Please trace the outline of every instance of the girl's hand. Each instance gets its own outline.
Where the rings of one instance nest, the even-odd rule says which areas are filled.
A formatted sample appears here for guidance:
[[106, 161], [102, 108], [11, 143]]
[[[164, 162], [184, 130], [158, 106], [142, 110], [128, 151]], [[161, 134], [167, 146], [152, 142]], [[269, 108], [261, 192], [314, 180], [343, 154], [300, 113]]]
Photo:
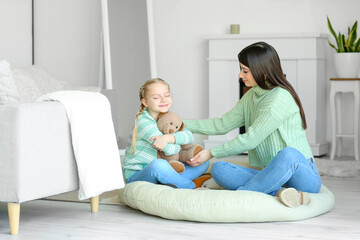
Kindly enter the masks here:
[[198, 166], [207, 161], [214, 157], [213, 156], [210, 151], [211, 150], [206, 149], [201, 151], [191, 159], [187, 161], [187, 164], [194, 167], [197, 166]]
[[169, 134], [164, 134], [166, 135], [155, 136], [149, 139], [149, 141], [151, 141], [156, 140], [153, 143], [152, 147], [158, 150], [162, 150], [161, 151], [166, 147], [168, 143], [175, 143], [175, 137], [173, 135]]

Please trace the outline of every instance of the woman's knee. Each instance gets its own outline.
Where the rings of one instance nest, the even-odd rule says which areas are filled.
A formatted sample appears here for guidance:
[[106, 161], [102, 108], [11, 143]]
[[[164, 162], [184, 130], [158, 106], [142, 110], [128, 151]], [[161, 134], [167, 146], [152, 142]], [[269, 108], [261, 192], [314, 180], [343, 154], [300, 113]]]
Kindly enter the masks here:
[[223, 173], [223, 169], [228, 165], [227, 162], [221, 161], [217, 161], [219, 162], [215, 162], [212, 167], [211, 172], [212, 176], [216, 176]]
[[291, 147], [285, 147], [285, 148], [279, 151], [276, 157], [280, 158], [285, 159], [290, 162], [293, 160], [297, 160], [303, 158], [305, 159], [305, 157], [300, 151], [295, 148]]
[[301, 155], [300, 151], [293, 147], [287, 147], [283, 148], [283, 149], [279, 151], [279, 153], [288, 154], [298, 154], [300, 153]]

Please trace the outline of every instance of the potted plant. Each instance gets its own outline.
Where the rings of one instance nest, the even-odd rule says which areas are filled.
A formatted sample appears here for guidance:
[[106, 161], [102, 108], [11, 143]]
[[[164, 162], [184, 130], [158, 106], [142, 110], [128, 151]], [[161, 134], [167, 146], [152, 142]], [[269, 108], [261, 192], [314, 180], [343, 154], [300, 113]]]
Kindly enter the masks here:
[[359, 72], [360, 68], [360, 38], [357, 38], [357, 22], [356, 20], [352, 27], [348, 27], [348, 35], [346, 39], [345, 35], [340, 33], [336, 34], [327, 15], [327, 22], [330, 33], [333, 35], [336, 41], [336, 46], [328, 40], [329, 45], [337, 51], [334, 57], [335, 69], [338, 78], [354, 78], [358, 77]]

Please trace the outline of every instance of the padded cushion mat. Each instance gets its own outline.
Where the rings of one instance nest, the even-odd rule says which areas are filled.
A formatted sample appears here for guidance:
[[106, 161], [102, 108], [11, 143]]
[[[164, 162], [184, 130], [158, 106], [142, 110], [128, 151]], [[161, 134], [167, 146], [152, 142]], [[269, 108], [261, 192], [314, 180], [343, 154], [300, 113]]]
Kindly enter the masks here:
[[167, 186], [142, 181], [138, 181], [126, 185], [124, 189], [120, 190], [119, 196], [122, 203], [127, 205], [132, 208], [139, 210], [145, 213], [168, 219], [177, 220], [183, 220], [203, 222], [259, 222], [282, 221], [295, 221], [314, 217], [326, 213], [334, 206], [335, 200], [334, 196], [331, 191], [322, 185], [320, 192], [316, 194], [310, 194], [311, 200], [310, 205], [302, 205], [296, 208], [288, 208], [281, 203], [278, 198], [263, 193], [247, 191], [213, 190], [200, 190], [178, 189]]

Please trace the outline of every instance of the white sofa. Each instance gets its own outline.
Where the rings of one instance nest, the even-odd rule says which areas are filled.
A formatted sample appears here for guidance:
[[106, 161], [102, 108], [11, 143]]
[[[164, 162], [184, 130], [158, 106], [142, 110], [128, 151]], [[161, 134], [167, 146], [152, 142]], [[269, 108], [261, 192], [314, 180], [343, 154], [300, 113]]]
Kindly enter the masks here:
[[[1, 60], [0, 62], [0, 114], [0, 201], [8, 203], [10, 234], [17, 234], [19, 224], [20, 204], [27, 201], [38, 199], [78, 189], [78, 180], [77, 169], [72, 148], [69, 125], [63, 105], [58, 102], [34, 102], [36, 98], [44, 93], [71, 88], [69, 84], [53, 78], [41, 68], [34, 66], [22, 69], [12, 69], [13, 84], [6, 75], [1, 73]], [[112, 106], [112, 114], [116, 123], [117, 114], [113, 105], [116, 101], [116, 94], [112, 91], [102, 91], [109, 99]], [[96, 212], [98, 208], [98, 197], [91, 199], [92, 211]], [[95, 88], [85, 90], [101, 90]], [[15, 96], [11, 98], [12, 92]]]

